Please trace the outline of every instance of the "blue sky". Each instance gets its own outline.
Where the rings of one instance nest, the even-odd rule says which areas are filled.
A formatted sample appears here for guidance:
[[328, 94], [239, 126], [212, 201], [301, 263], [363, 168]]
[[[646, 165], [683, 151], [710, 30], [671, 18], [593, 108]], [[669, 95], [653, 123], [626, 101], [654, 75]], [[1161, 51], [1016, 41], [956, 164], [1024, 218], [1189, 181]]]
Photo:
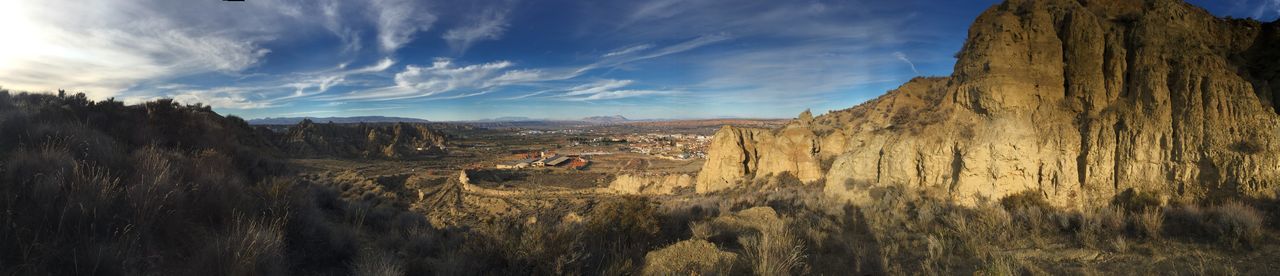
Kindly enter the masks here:
[[[592, 1], [542, 0], [415, 1], [411, 0], [330, 0], [166, 1], [48, 0], [0, 2], [0, 79], [0, 86], [13, 90], [52, 91], [60, 88], [88, 94], [95, 99], [114, 97], [129, 102], [166, 98], [212, 105], [218, 112], [249, 118], [292, 116], [400, 116], [439, 120], [464, 120], [512, 116], [561, 119], [614, 114], [635, 118], [791, 117], [809, 107], [817, 112], [849, 107], [877, 96], [917, 75], [949, 75], [971, 20], [998, 0], [917, 1], [805, 0], [783, 1], [712, 0]], [[1219, 15], [1275, 20], [1280, 11], [1280, 0], [1196, 0], [1191, 2]]]

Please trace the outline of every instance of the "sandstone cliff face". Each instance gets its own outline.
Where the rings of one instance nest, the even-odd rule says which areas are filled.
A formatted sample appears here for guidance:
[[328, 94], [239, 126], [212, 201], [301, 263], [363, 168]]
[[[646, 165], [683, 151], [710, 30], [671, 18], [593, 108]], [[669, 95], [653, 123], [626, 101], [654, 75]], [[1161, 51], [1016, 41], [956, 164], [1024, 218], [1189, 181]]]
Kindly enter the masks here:
[[732, 187], [742, 180], [753, 180], [757, 178], [776, 176], [783, 173], [791, 173], [804, 182], [816, 181], [824, 176], [815, 154], [820, 150], [816, 134], [808, 127], [807, 123], [795, 123], [776, 131], [766, 129], [725, 127], [718, 131], [713, 141], [705, 164], [697, 179], [696, 192], [703, 193], [717, 191]]
[[444, 134], [428, 128], [421, 124], [399, 123], [384, 125], [362, 125], [317, 124], [305, 119], [303, 122], [291, 127], [278, 140], [279, 147], [291, 155], [303, 157], [387, 158], [395, 159], [442, 152], [446, 138]]
[[[1105, 202], [1126, 189], [1154, 191], [1176, 199], [1197, 200], [1242, 196], [1273, 196], [1280, 179], [1280, 123], [1276, 112], [1280, 47], [1276, 24], [1215, 18], [1204, 10], [1175, 0], [1074, 1], [1066, 0], [1008, 1], [987, 10], [974, 22], [951, 77], [918, 78], [879, 98], [850, 109], [828, 113], [809, 122], [796, 122], [779, 131], [724, 129], [718, 134], [698, 183], [700, 193], [763, 170], [757, 167], [732, 164], [774, 164], [788, 160], [820, 160], [832, 162], [824, 177], [827, 191], [850, 199], [870, 200], [869, 191], [886, 184], [946, 190], [961, 204], [1031, 190], [1042, 192], [1055, 206], [1076, 207]], [[805, 132], [793, 129], [809, 129], [814, 143], [749, 143], [747, 137], [774, 137]], [[799, 174], [808, 168], [781, 168]]]

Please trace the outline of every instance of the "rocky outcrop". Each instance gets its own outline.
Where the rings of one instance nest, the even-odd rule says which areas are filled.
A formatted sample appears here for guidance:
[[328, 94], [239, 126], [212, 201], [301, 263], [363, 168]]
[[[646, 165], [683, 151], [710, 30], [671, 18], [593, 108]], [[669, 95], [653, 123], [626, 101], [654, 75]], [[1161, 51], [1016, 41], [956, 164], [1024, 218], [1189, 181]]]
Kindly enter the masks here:
[[681, 189], [688, 188], [694, 186], [694, 178], [687, 174], [649, 175], [637, 175], [625, 174], [617, 176], [615, 180], [610, 183], [609, 188], [613, 192], [625, 194], [658, 195], [667, 195], [674, 194]]
[[406, 158], [423, 155], [443, 153], [446, 139], [444, 133], [428, 128], [425, 124], [401, 123], [373, 125], [369, 124], [317, 124], [309, 120], [304, 121], [291, 127], [277, 139], [280, 148], [291, 155], [301, 157], [383, 158], [388, 159]]
[[[718, 134], [698, 183], [698, 191], [714, 190], [762, 169], [747, 164], [773, 163], [764, 160], [824, 160], [831, 164], [824, 177], [828, 193], [866, 201], [877, 186], [892, 185], [944, 190], [962, 204], [1032, 190], [1042, 193], [1056, 206], [1076, 207], [1105, 202], [1126, 189], [1157, 192], [1179, 200], [1202, 200], [1229, 197], [1272, 197], [1280, 180], [1280, 123], [1276, 113], [1280, 46], [1276, 31], [1279, 24], [1217, 18], [1197, 7], [1175, 0], [1074, 1], [1066, 0], [1007, 1], [988, 9], [974, 22], [951, 77], [918, 78], [881, 97], [858, 106], [791, 124], [778, 131], [724, 129]], [[759, 138], [811, 132], [814, 143], [759, 143]], [[783, 168], [799, 175], [811, 168]]]
[[792, 174], [804, 182], [810, 182], [822, 178], [823, 173], [816, 155], [820, 150], [820, 143], [817, 136], [805, 121], [789, 125], [777, 131], [754, 128], [741, 128], [726, 126], [720, 129], [711, 143], [707, 160], [697, 179], [696, 191], [702, 193], [718, 191], [732, 187], [741, 181], [776, 176], [785, 173]]

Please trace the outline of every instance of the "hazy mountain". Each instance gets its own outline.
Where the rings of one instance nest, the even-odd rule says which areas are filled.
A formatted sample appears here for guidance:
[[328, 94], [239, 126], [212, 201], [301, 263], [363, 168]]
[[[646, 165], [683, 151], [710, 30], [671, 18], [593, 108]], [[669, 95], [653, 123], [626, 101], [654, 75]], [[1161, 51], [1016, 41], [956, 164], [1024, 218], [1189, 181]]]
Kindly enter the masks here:
[[248, 123], [256, 125], [289, 125], [301, 123], [305, 119], [309, 119], [317, 123], [326, 123], [330, 122], [343, 124], [348, 123], [393, 123], [397, 122], [414, 123], [425, 123], [430, 121], [422, 119], [399, 117], [375, 116], [358, 116], [354, 117], [295, 117], [265, 118], [248, 120]]
[[612, 123], [618, 123], [630, 121], [630, 120], [623, 116], [619, 115], [614, 115], [612, 116], [596, 116], [586, 117], [580, 120], [589, 122]]

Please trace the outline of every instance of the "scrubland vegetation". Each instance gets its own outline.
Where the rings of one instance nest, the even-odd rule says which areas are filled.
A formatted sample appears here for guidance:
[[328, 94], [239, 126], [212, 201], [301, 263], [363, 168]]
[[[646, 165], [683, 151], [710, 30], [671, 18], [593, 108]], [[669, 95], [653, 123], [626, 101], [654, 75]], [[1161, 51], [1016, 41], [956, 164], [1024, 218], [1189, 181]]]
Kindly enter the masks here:
[[181, 105], [165, 100], [130, 106], [113, 101], [95, 102], [76, 96], [13, 94], [0, 93], [0, 273], [11, 275], [69, 274], [364, 275], [483, 274], [698, 275], [1027, 274], [1108, 274], [1147, 271], [1194, 274], [1252, 274], [1273, 270], [1278, 204], [1265, 200], [1231, 201], [1208, 203], [1165, 203], [1157, 195], [1128, 190], [1109, 204], [1078, 211], [1053, 208], [1036, 192], [989, 200], [972, 208], [949, 203], [944, 194], [905, 187], [876, 188], [874, 204], [857, 207], [826, 198], [814, 184], [802, 184], [791, 175], [715, 194], [653, 197], [611, 196], [595, 199], [586, 211], [549, 218], [517, 216], [460, 227], [435, 226], [422, 214], [371, 196], [346, 197], [335, 188], [295, 177], [263, 135], [236, 117], [222, 117], [199, 105]]

